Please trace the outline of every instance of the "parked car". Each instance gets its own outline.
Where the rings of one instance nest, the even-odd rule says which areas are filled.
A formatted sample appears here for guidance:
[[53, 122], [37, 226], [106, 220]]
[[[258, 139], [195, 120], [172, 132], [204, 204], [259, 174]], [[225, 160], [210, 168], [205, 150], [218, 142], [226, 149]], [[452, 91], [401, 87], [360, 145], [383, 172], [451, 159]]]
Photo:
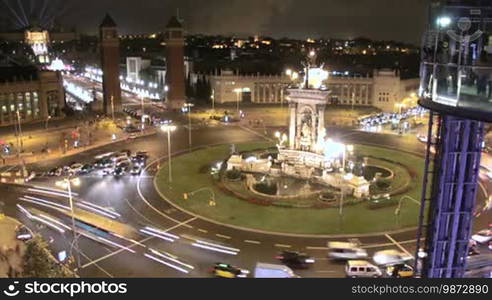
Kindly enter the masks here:
[[376, 266], [365, 260], [349, 260], [346, 264], [345, 271], [347, 277], [356, 278], [377, 278], [382, 276], [381, 270]]
[[356, 244], [344, 242], [328, 242], [328, 257], [337, 260], [349, 260], [366, 259], [368, 256], [367, 251], [356, 246]]
[[84, 166], [83, 164], [79, 163], [75, 163], [70, 166], [70, 170], [69, 172], [74, 175], [77, 174], [79, 174]]
[[250, 271], [236, 267], [229, 264], [220, 263], [216, 263], [213, 267], [212, 272], [214, 276], [224, 278], [246, 278]]
[[50, 176], [61, 176], [63, 173], [63, 168], [61, 167], [56, 167], [58, 168], [54, 168], [49, 171], [48, 171], [47, 175]]
[[32, 235], [30, 231], [28, 230], [26, 226], [22, 225], [16, 228], [16, 237], [18, 240], [25, 241], [32, 239]]
[[79, 172], [79, 174], [87, 174], [93, 171], [93, 166], [89, 164], [87, 164], [83, 165], [83, 166]]

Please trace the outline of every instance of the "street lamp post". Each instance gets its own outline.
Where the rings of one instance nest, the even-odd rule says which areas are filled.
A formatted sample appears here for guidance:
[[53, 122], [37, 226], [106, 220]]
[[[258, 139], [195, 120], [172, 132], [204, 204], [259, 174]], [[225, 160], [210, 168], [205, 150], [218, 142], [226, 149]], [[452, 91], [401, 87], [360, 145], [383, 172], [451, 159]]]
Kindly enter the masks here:
[[188, 120], [188, 132], [189, 148], [191, 151], [192, 144], [191, 127], [191, 109], [194, 105], [191, 103], [186, 103], [185, 106], [187, 108]]
[[18, 137], [20, 141], [20, 152], [23, 152], [23, 146], [22, 133], [21, 124], [20, 113], [18, 109], [16, 112], [18, 125], [19, 133]]
[[112, 117], [113, 122], [115, 121], [114, 108], [114, 96], [112, 95], [110, 99], [111, 99], [111, 103]]
[[45, 128], [47, 131], [48, 127], [48, 123], [51, 118], [51, 116], [48, 116], [45, 123]]
[[[77, 230], [75, 224], [75, 217], [73, 201], [72, 191], [71, 187], [72, 183], [77, 186], [80, 184], [80, 180], [77, 178], [71, 179], [69, 175], [61, 181], [57, 182], [57, 185], [62, 187], [68, 191], [68, 195], [71, 214], [72, 228], [73, 236], [73, 240], [72, 245], [70, 249], [70, 254], [75, 257], [77, 268], [80, 268], [80, 257], [78, 241]], [[74, 248], [77, 254], [73, 255], [73, 250]]]
[[173, 130], [174, 131], [177, 129], [176, 126], [172, 125], [169, 123], [162, 126], [161, 125], [161, 130], [167, 133], [168, 156], [168, 165], [169, 173], [168, 177], [170, 185], [172, 182], [172, 163], [171, 144], [170, 134]]
[[237, 114], [240, 119], [239, 112], [239, 107], [240, 97], [240, 93], [243, 91], [240, 89], [235, 89], [236, 94], [237, 106]]

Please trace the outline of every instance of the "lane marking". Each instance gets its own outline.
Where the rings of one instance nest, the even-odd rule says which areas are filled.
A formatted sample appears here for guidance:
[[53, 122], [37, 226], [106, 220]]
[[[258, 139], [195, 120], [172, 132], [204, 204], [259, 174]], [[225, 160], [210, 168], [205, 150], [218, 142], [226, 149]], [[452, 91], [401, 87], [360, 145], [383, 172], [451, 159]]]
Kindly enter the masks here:
[[231, 239], [231, 237], [229, 236], [224, 235], [220, 234], [216, 234], [217, 237], [227, 239]]
[[[115, 251], [97, 259], [90, 262], [82, 266], [81, 265], [81, 269], [85, 268], [96, 263], [111, 257], [120, 253], [125, 250], [124, 249], [120, 249], [116, 251]], [[182, 222], [171, 227], [163, 231], [167, 232], [175, 229], [179, 227], [184, 226], [188, 223], [194, 221], [198, 217], [192, 217], [186, 221]], [[143, 239], [139, 241], [139, 243], [143, 243], [155, 238], [156, 237], [152, 236]], [[128, 247], [128, 248], [132, 248], [136, 246], [138, 244], [133, 244]]]
[[285, 248], [291, 248], [291, 245], [279, 244], [275, 244], [274, 246], [276, 247]]
[[208, 231], [203, 229], [198, 228], [197, 230], [200, 232], [204, 233], [208, 233]]
[[326, 247], [322, 247], [312, 246], [307, 246], [306, 249], [311, 250], [327, 250], [330, 248]]
[[388, 234], [385, 234], [386, 237], [395, 245], [402, 251], [406, 253], [408, 255], [412, 257], [415, 257], [408, 251], [399, 243]]
[[261, 242], [253, 240], [244, 240], [245, 243], [256, 244], [261, 244]]

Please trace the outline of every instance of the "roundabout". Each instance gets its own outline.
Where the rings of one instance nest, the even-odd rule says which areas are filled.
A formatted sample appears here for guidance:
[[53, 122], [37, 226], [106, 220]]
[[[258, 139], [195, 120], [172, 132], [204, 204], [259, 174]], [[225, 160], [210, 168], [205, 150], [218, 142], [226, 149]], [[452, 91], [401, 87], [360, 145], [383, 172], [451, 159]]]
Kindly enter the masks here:
[[[280, 196], [281, 201], [271, 200], [272, 197], [246, 188], [245, 180], [228, 180], [220, 177], [217, 173], [217, 165], [227, 160], [230, 155], [231, 145], [223, 145], [209, 147], [189, 153], [179, 155], [172, 159], [173, 165], [178, 166], [172, 169], [172, 183], [169, 183], [169, 175], [168, 165], [163, 162], [154, 180], [155, 187], [163, 199], [178, 209], [202, 219], [233, 228], [282, 235], [316, 236], [370, 234], [411, 230], [415, 228], [418, 218], [419, 204], [417, 200], [420, 196], [421, 191], [418, 184], [422, 179], [423, 158], [387, 148], [362, 145], [355, 145], [354, 155], [362, 157], [369, 167], [368, 178], [378, 173], [383, 173], [383, 179], [391, 177], [389, 186], [379, 187], [375, 180], [371, 181], [371, 196], [362, 200], [347, 196], [343, 199], [322, 199], [320, 191], [309, 193], [298, 201], [293, 201], [291, 196]], [[236, 144], [237, 152], [250, 154], [256, 150], [272, 148], [273, 143]], [[302, 205], [289, 205], [289, 201], [298, 203]], [[382, 197], [384, 192], [389, 198]]]

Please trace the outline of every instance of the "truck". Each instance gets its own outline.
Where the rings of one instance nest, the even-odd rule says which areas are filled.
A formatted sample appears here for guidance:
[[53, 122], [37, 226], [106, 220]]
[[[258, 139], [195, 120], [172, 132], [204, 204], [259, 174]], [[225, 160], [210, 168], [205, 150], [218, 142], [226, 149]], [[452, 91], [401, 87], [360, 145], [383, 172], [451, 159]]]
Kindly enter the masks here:
[[264, 263], [258, 262], [260, 263], [257, 263], [255, 268], [254, 275], [255, 278], [299, 278], [299, 276], [294, 273], [289, 267], [283, 265], [275, 264]]

